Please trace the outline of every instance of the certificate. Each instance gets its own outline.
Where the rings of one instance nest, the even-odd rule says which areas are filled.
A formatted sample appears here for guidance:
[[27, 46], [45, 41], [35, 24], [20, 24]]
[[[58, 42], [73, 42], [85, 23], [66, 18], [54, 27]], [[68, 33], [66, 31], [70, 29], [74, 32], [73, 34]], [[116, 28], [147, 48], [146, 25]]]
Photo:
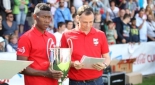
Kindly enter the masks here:
[[83, 68], [84, 69], [95, 69], [91, 66], [93, 66], [93, 64], [99, 63], [103, 63], [104, 62], [104, 58], [98, 58], [86, 56], [84, 55], [81, 60], [80, 62], [84, 65]]

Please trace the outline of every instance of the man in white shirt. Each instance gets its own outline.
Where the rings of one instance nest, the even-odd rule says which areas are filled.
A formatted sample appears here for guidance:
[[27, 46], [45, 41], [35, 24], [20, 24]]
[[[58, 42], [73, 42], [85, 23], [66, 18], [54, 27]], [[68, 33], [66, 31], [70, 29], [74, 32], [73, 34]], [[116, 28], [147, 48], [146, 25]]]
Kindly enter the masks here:
[[66, 28], [66, 24], [63, 22], [59, 22], [58, 25], [58, 31], [54, 33], [54, 35], [56, 39], [56, 47], [60, 47], [60, 43], [62, 35]]
[[142, 17], [144, 16], [144, 10], [142, 8], [139, 12], [139, 16], [136, 17], [136, 25], [140, 30], [140, 42], [147, 42], [147, 27], [146, 18]]

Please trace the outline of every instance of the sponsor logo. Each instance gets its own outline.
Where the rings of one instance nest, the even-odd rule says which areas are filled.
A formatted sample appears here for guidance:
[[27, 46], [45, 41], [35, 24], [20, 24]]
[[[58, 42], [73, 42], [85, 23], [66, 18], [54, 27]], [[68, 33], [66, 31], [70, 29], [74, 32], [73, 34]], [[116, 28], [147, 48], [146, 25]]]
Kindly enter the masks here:
[[93, 38], [93, 42], [96, 47], [99, 43], [97, 38]]
[[18, 48], [18, 51], [22, 53], [22, 54], [25, 53], [25, 47], [20, 47], [22, 48]]

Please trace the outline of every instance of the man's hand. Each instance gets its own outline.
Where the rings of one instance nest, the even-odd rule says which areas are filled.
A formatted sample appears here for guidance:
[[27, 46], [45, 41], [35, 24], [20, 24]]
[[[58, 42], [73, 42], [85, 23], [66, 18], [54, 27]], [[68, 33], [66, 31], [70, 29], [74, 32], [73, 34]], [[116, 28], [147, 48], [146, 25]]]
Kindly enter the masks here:
[[46, 71], [46, 73], [45, 77], [47, 77], [55, 79], [61, 79], [59, 78], [63, 77], [63, 73], [60, 71], [52, 70], [50, 69]]
[[72, 64], [73, 67], [78, 70], [81, 69], [82, 69], [83, 65], [83, 64], [78, 61], [74, 61]]
[[7, 13], [13, 12], [11, 11], [13, 10], [8, 10], [8, 9], [4, 11]]
[[124, 39], [122, 39], [122, 43], [126, 43], [126, 40]]
[[105, 68], [105, 64], [101, 63], [95, 63], [97, 64], [93, 64], [93, 68], [94, 68], [99, 71], [103, 70]]

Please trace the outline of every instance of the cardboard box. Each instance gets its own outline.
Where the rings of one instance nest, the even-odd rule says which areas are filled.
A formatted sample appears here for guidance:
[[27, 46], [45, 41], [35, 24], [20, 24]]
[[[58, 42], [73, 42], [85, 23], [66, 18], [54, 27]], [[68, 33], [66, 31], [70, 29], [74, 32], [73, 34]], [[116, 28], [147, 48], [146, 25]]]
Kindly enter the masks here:
[[126, 76], [126, 84], [130, 83], [131, 85], [131, 83], [134, 84], [138, 84], [142, 83], [142, 78], [143, 78], [141, 73], [135, 72], [131, 72], [133, 73], [127, 73]]
[[137, 59], [135, 58], [131, 59], [129, 59], [119, 60], [121, 61], [117, 60], [112, 60], [111, 63], [111, 67], [113, 72], [118, 71], [122, 71], [128, 73], [132, 72], [133, 64], [133, 62]]

